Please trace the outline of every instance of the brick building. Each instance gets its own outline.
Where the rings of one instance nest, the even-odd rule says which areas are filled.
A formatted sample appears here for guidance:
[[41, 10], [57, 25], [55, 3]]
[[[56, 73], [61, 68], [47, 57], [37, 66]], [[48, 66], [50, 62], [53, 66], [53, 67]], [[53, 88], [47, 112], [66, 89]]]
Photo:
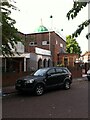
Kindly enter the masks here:
[[90, 69], [90, 51], [85, 52], [82, 56], [82, 60], [84, 64], [85, 73], [87, 73], [87, 70]]
[[69, 53], [62, 53], [58, 54], [58, 65], [63, 65], [69, 67], [75, 67], [75, 65], [77, 62], [78, 61], [75, 61], [79, 59], [79, 55], [77, 54], [71, 53], [73, 54]]
[[[65, 52], [66, 50], [66, 44], [65, 39], [60, 36], [57, 32], [53, 31], [48, 31], [44, 26], [40, 26], [35, 33], [27, 34], [26, 33], [24, 38], [25, 40], [25, 53], [36, 53], [36, 51], [35, 51], [37, 47], [41, 49], [48, 50], [51, 52], [51, 57], [52, 65], [55, 66], [56, 66], [58, 61], [57, 60], [57, 55], [62, 52]], [[43, 54], [44, 56], [44, 53]]]

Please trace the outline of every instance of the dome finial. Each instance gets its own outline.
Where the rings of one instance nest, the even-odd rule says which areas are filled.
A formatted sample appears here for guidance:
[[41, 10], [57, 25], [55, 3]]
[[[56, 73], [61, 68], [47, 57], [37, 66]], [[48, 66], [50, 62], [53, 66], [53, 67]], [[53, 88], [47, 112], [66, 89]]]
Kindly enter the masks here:
[[34, 31], [38, 32], [47, 32], [49, 30], [44, 26], [43, 25], [42, 18], [40, 19], [41, 23], [40, 26]]
[[41, 25], [43, 25], [42, 18], [41, 19]]

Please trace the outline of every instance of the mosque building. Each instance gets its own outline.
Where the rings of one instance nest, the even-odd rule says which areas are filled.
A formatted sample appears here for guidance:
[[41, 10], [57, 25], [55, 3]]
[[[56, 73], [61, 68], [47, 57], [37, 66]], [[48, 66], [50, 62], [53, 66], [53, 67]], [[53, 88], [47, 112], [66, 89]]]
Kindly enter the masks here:
[[[25, 53], [29, 53], [31, 54], [30, 61], [31, 62], [30, 67], [33, 68], [37, 69], [43, 67], [56, 66], [57, 64], [57, 54], [61, 53], [65, 53], [66, 49], [66, 44], [65, 39], [62, 38], [59, 34], [54, 31], [49, 31], [45, 26], [41, 25], [35, 30], [35, 32], [34, 33], [26, 34], [25, 37], [25, 44], [26, 42], [25, 49]], [[33, 61], [33, 65], [32, 63]]]

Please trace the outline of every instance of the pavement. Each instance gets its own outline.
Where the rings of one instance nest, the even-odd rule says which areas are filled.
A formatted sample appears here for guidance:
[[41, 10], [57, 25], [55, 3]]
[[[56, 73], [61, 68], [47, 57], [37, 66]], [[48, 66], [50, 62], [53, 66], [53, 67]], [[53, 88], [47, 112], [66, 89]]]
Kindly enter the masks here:
[[[7, 94], [10, 94], [18, 92], [15, 90], [15, 86], [7, 86], [9, 87], [4, 87], [1, 89], [0, 90], [0, 97], [2, 95], [3, 96]], [[74, 78], [73, 81], [75, 82], [76, 81], [80, 81], [87, 80], [87, 79], [86, 75], [84, 75], [80, 78]]]
[[6, 86], [8, 87], [3, 87], [2, 89], [2, 93], [5, 94], [17, 93], [16, 92], [15, 86]]

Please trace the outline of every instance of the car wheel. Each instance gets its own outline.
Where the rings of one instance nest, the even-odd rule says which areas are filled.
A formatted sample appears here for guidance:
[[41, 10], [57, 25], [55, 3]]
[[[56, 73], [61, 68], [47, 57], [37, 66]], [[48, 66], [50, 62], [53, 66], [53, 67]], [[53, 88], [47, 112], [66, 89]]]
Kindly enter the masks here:
[[67, 81], [65, 81], [64, 85], [64, 89], [67, 89], [65, 90], [70, 89], [70, 83], [67, 79]]
[[44, 86], [40, 84], [38, 84], [37, 86], [36, 84], [35, 90], [35, 94], [38, 96], [42, 95], [44, 92]]

